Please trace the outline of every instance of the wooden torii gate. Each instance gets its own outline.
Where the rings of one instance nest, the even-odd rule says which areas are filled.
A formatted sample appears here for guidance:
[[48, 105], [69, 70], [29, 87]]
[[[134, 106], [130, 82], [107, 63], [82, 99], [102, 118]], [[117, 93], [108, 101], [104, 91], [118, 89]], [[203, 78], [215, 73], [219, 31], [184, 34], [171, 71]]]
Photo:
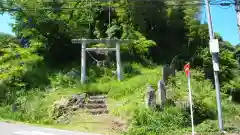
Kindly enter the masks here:
[[[123, 75], [121, 65], [120, 47], [120, 45], [123, 43], [125, 43], [129, 40], [113, 39], [72, 39], [72, 43], [75, 44], [80, 44], [82, 45], [81, 54], [81, 82], [83, 85], [86, 81], [86, 51], [115, 51], [116, 53], [116, 58], [117, 72], [117, 76], [119, 81], [123, 80]], [[85, 47], [89, 44], [93, 44], [91, 43], [97, 43], [112, 44], [110, 45], [115, 44], [115, 48], [89, 48]]]

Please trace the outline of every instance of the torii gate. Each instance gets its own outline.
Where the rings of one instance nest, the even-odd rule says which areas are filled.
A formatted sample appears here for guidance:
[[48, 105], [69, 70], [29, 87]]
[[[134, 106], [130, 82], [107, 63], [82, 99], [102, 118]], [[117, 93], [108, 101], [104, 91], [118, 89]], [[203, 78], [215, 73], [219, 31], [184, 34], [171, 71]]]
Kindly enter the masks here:
[[[116, 58], [117, 72], [117, 76], [119, 81], [123, 80], [123, 75], [121, 65], [120, 47], [121, 44], [126, 42], [129, 40], [113, 39], [72, 39], [72, 43], [75, 44], [80, 44], [82, 45], [81, 54], [81, 82], [83, 85], [86, 81], [86, 51], [116, 51]], [[92, 43], [98, 43], [111, 44], [115, 44], [115, 48], [88, 48], [85, 46]]]

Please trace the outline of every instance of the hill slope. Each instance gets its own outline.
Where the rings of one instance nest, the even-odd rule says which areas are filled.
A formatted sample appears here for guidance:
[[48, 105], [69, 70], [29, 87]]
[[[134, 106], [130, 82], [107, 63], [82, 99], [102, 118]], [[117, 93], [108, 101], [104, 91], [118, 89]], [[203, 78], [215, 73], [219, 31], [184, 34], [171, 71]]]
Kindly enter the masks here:
[[[114, 77], [106, 76], [99, 78], [97, 82], [86, 85], [80, 85], [76, 78], [67, 77], [63, 72], [57, 72], [48, 77], [50, 81], [49, 86], [42, 89], [34, 89], [24, 94], [18, 94], [17, 103], [20, 104], [16, 112], [12, 112], [12, 106], [1, 107], [1, 117], [5, 119], [13, 119], [32, 123], [45, 124], [60, 128], [94, 132], [101, 133], [122, 134], [128, 127], [128, 134], [141, 134], [146, 135], [165, 134], [184, 134], [190, 132], [190, 116], [189, 111], [182, 103], [187, 102], [187, 98], [188, 94], [187, 89], [187, 81], [183, 72], [177, 73], [176, 77], [171, 78], [167, 86], [167, 93], [168, 101], [174, 101], [175, 105], [169, 105], [164, 108], [164, 110], [155, 111], [147, 110], [145, 109], [144, 98], [146, 88], [150, 83], [156, 89], [157, 82], [161, 77], [161, 67], [157, 67], [153, 69], [146, 68], [132, 63], [132, 69], [139, 71], [142, 73], [131, 77], [127, 77], [124, 81], [118, 82]], [[195, 124], [198, 124], [195, 131], [205, 134], [216, 134], [217, 130], [215, 92], [210, 82], [204, 79], [203, 73], [193, 69], [192, 74], [192, 84], [194, 104], [194, 111]], [[107, 93], [108, 97], [108, 105], [110, 113], [104, 116], [93, 116], [89, 114], [78, 111], [73, 112], [71, 116], [67, 117], [68, 124], [57, 124], [53, 119], [53, 111], [52, 111], [54, 102], [64, 98], [68, 98], [77, 93], [83, 93], [86, 92], [100, 92]], [[239, 105], [229, 102], [227, 96], [223, 94], [223, 111], [226, 128], [234, 132], [238, 131], [239, 123], [239, 118], [240, 110]]]

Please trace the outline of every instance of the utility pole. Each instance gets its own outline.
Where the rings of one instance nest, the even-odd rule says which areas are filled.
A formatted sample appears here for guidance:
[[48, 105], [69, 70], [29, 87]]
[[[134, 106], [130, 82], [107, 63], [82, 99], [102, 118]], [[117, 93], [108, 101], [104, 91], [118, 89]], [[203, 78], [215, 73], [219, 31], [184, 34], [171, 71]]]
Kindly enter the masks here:
[[235, 0], [235, 8], [237, 16], [237, 23], [239, 35], [239, 41], [240, 39], [240, 9], [239, 0]]
[[205, 0], [206, 11], [208, 22], [209, 33], [210, 41], [209, 43], [210, 47], [210, 51], [212, 54], [212, 59], [214, 74], [215, 85], [216, 93], [217, 106], [218, 114], [218, 123], [220, 132], [223, 133], [224, 131], [223, 127], [222, 112], [221, 98], [220, 91], [220, 87], [218, 75], [219, 69], [219, 47], [218, 40], [214, 39], [214, 34], [212, 24], [212, 20], [211, 16], [210, 5], [209, 0]]

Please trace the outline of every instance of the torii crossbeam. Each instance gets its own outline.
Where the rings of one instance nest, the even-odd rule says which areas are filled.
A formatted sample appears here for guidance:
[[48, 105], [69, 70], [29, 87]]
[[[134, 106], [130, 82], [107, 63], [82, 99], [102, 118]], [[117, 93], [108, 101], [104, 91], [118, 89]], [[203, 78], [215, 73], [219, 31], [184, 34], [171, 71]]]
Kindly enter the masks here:
[[[75, 44], [80, 44], [82, 45], [81, 54], [81, 82], [82, 84], [86, 83], [86, 51], [116, 51], [117, 75], [119, 81], [123, 80], [123, 75], [121, 65], [120, 47], [121, 44], [124, 43], [128, 42], [128, 40], [114, 39], [72, 39], [72, 43]], [[88, 48], [85, 46], [92, 43], [98, 43], [111, 44], [115, 44], [115, 48]]]

